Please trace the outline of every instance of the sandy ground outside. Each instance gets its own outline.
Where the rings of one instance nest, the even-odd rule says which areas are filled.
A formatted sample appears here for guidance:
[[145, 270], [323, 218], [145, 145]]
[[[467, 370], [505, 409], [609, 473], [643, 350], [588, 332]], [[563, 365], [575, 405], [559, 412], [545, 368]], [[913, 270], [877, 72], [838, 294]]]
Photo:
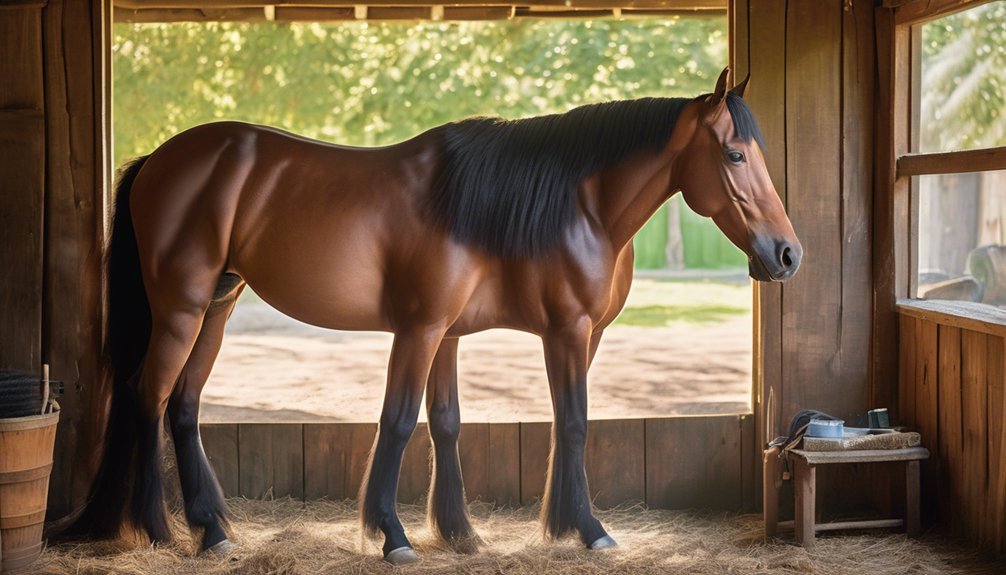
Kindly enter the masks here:
[[[626, 308], [643, 308], [647, 306], [729, 305], [734, 311], [711, 320], [672, 321], [666, 325], [650, 327], [617, 323], [607, 328], [589, 378], [589, 417], [593, 419], [744, 412], [749, 410], [752, 382], [752, 339], [751, 290], [748, 282], [676, 282], [636, 279]], [[266, 421], [305, 422], [370, 422], [378, 420], [385, 387], [386, 368], [393, 335], [374, 332], [341, 332], [317, 328], [286, 317], [254, 297], [243, 297], [229, 322], [221, 354], [202, 396], [203, 422]], [[508, 330], [493, 330], [461, 338], [459, 365], [462, 420], [468, 422], [551, 421], [551, 406], [540, 339], [532, 335]]]

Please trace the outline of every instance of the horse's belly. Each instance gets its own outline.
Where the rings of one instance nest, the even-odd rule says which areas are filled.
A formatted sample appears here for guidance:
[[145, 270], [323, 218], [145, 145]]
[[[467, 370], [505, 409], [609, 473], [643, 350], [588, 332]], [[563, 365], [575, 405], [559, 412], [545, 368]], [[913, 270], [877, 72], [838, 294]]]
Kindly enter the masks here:
[[282, 249], [275, 245], [254, 250], [255, 257], [238, 258], [232, 263], [235, 270], [262, 299], [283, 313], [306, 323], [326, 328], [350, 330], [391, 330], [382, 304], [383, 278], [380, 256], [331, 243], [323, 242], [313, 249], [305, 246]]

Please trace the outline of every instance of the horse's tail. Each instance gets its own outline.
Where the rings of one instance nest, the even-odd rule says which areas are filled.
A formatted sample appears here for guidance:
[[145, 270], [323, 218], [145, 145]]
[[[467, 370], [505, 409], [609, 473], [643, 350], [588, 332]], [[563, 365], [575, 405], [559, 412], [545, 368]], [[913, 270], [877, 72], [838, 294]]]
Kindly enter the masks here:
[[108, 294], [108, 317], [103, 348], [105, 374], [92, 405], [99, 414], [110, 399], [107, 424], [103, 435], [101, 460], [84, 507], [70, 525], [56, 535], [60, 538], [88, 537], [97, 538], [112, 538], [119, 534], [125, 519], [125, 509], [136, 474], [135, 461], [140, 433], [137, 417], [139, 405], [132, 379], [138, 375], [149, 341], [151, 330], [151, 314], [141, 274], [138, 250], [130, 210], [130, 192], [137, 175], [147, 159], [145, 155], [132, 161], [121, 168], [117, 184], [111, 236], [106, 263]]

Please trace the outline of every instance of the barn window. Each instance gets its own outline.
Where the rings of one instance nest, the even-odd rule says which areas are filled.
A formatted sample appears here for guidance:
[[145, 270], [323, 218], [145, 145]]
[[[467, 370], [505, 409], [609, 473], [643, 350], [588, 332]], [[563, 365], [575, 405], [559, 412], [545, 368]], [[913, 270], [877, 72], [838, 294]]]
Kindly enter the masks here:
[[910, 190], [911, 233], [915, 238], [910, 244], [909, 296], [919, 299], [954, 302], [958, 309], [982, 309], [989, 311], [1006, 306], [1006, 120], [1006, 1], [980, 4], [969, 9], [915, 24], [909, 29], [908, 56], [911, 65], [910, 102], [908, 109], [908, 153], [898, 157], [898, 177], [906, 179]]

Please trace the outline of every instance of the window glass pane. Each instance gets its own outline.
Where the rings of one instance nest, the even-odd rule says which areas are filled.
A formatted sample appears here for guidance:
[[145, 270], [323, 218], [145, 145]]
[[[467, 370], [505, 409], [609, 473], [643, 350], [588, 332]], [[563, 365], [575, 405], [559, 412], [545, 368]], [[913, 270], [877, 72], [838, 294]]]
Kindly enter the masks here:
[[926, 23], [922, 26], [921, 83], [919, 130], [919, 152], [932, 152], [973, 149], [1006, 145], [1006, 1], [997, 1]]
[[980, 302], [1006, 308], [1006, 171], [922, 176], [917, 179], [919, 190], [919, 271], [917, 297], [928, 299], [945, 299]]

